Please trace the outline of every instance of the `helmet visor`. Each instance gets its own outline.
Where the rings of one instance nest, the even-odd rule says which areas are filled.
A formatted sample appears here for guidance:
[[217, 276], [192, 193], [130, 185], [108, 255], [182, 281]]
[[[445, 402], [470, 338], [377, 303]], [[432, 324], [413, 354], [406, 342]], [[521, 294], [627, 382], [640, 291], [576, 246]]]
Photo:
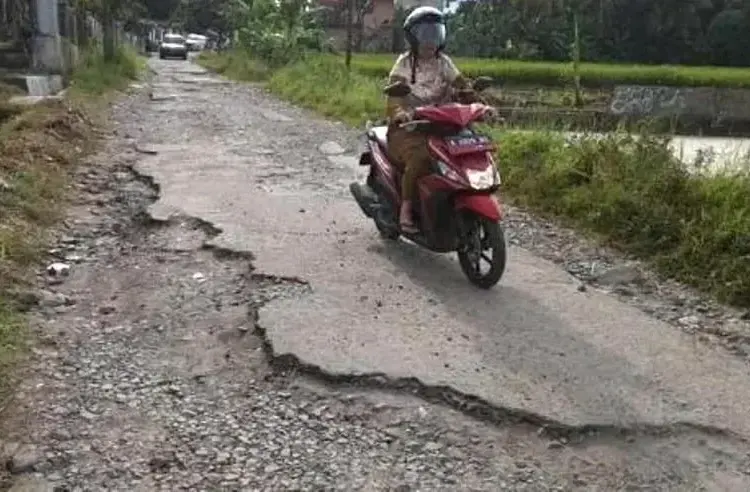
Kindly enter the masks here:
[[412, 27], [412, 33], [418, 44], [435, 47], [441, 46], [445, 43], [446, 31], [445, 25], [441, 23], [420, 23]]

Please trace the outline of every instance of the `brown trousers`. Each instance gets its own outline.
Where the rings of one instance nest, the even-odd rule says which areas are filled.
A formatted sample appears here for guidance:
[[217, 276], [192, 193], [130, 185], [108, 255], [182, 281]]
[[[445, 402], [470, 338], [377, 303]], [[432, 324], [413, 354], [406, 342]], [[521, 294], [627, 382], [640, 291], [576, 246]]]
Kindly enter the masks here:
[[416, 183], [419, 178], [429, 173], [432, 164], [427, 145], [427, 135], [417, 132], [411, 132], [393, 125], [388, 128], [387, 136], [389, 153], [396, 165], [401, 166], [403, 171], [401, 184], [402, 192], [402, 200], [413, 200], [416, 195]]

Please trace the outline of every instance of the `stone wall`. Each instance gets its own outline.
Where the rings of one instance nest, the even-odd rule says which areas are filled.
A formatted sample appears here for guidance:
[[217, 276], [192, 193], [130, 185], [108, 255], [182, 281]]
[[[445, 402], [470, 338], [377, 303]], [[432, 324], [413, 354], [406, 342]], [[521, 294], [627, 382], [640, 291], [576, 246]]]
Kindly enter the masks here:
[[712, 120], [717, 122], [743, 120], [750, 120], [750, 89], [734, 89], [703, 87], [689, 88], [685, 87], [622, 85], [615, 87], [609, 107], [611, 113], [620, 116], [651, 117], [661, 118], [666, 117], [686, 117]]

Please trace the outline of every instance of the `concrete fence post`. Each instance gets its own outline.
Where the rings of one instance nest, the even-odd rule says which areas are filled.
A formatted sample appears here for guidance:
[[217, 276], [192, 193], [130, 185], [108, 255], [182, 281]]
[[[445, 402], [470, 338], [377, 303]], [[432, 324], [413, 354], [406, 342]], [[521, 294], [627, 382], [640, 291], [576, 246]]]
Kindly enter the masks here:
[[64, 70], [59, 21], [58, 4], [57, 0], [33, 0], [36, 13], [37, 26], [36, 33], [33, 40], [33, 65], [35, 69], [46, 72], [56, 74], [61, 74]]

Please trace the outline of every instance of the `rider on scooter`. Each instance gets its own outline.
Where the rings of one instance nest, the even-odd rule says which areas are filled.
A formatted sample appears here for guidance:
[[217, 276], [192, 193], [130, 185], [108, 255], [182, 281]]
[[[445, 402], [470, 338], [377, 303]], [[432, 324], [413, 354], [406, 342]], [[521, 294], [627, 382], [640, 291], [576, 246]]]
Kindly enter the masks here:
[[418, 178], [430, 172], [431, 160], [427, 146], [427, 136], [418, 132], [412, 132], [398, 126], [412, 119], [414, 108], [421, 105], [431, 105], [449, 102], [452, 98], [454, 89], [468, 89], [469, 84], [448, 56], [443, 53], [446, 40], [446, 32], [444, 16], [440, 11], [432, 7], [418, 7], [408, 15], [404, 23], [405, 37], [409, 45], [409, 51], [399, 56], [389, 75], [389, 83], [402, 82], [410, 85], [411, 95], [404, 97], [387, 97], [387, 114], [389, 118], [389, 125], [387, 134], [389, 153], [397, 162], [404, 166], [402, 181], [402, 204], [399, 216], [400, 226], [403, 231], [409, 233], [417, 233], [412, 216], [412, 207]]

